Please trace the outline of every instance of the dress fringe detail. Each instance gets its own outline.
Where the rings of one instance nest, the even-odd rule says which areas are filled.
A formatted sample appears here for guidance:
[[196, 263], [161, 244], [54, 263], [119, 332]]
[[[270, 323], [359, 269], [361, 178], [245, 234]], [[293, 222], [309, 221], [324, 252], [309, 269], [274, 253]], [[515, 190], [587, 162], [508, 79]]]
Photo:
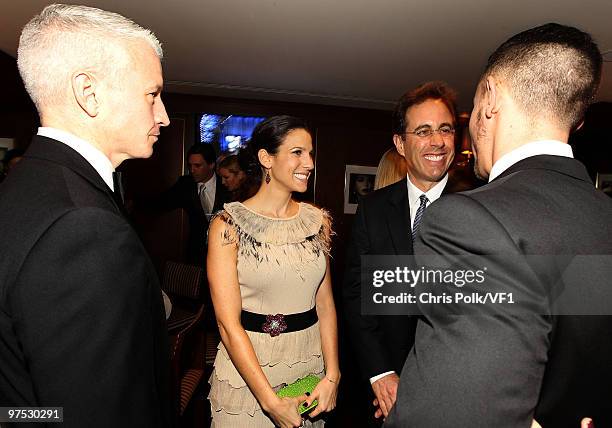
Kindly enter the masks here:
[[224, 210], [215, 215], [229, 226], [224, 229], [222, 239], [223, 245], [237, 244], [239, 257], [245, 263], [252, 264], [252, 268], [259, 268], [263, 263], [279, 267], [289, 263], [289, 267], [304, 279], [303, 271], [318, 259], [321, 253], [330, 256], [332, 230], [331, 229], [331, 217], [328, 212], [306, 203], [300, 203], [300, 207], [297, 215], [286, 219], [282, 218], [277, 219], [264, 216], [251, 210], [239, 202], [232, 202], [224, 205]]
[[272, 245], [283, 246], [287, 244], [300, 244], [304, 245], [305, 241], [311, 243], [314, 251], [322, 251], [329, 256], [331, 240], [331, 217], [327, 211], [305, 203], [300, 203], [299, 213], [294, 217], [286, 218], [271, 218], [256, 213], [239, 202], [233, 202], [224, 205], [224, 210], [216, 215], [233, 228], [236, 233], [227, 230], [224, 234], [224, 244], [228, 244], [245, 239], [257, 245]]

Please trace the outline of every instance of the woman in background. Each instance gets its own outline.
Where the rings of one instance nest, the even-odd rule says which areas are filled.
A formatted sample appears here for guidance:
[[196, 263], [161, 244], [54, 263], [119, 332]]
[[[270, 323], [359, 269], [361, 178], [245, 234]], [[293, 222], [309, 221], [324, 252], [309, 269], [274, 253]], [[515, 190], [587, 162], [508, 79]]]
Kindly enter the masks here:
[[407, 168], [405, 158], [399, 154], [395, 148], [391, 148], [384, 153], [379, 162], [375, 178], [374, 189], [375, 190], [382, 188], [395, 183], [403, 179], [407, 176]]
[[257, 177], [250, 177], [245, 170], [247, 169], [248, 165], [245, 166], [241, 165], [241, 159], [245, 156], [233, 155], [228, 155], [218, 165], [219, 176], [221, 177], [223, 186], [227, 189], [230, 194], [228, 202], [239, 201], [241, 202], [251, 197], [257, 192], [261, 179], [261, 172], [259, 169], [256, 171]]
[[[207, 267], [212, 299], [222, 340], [210, 380], [213, 427], [273, 427], [323, 426], [323, 421], [317, 415], [335, 408], [339, 376], [336, 316], [329, 273], [330, 219], [326, 212], [306, 203], [298, 203], [292, 199], [292, 192], [305, 192], [313, 167], [311, 135], [302, 119], [287, 116], [275, 116], [257, 124], [247, 148], [262, 180], [258, 192], [244, 203], [236, 202], [226, 204], [223, 211], [213, 220], [209, 232]], [[294, 398], [278, 398], [275, 392], [285, 384], [289, 384], [310, 374], [315, 374], [321, 379], [311, 395]], [[298, 408], [305, 400], [307, 407], [315, 398], [319, 402], [306, 420], [299, 417]]]
[[[222, 180], [223, 186], [232, 194], [238, 190], [246, 178], [246, 174], [240, 167], [237, 155], [228, 155], [221, 160], [218, 166], [218, 173]], [[235, 198], [231, 201], [237, 200]]]

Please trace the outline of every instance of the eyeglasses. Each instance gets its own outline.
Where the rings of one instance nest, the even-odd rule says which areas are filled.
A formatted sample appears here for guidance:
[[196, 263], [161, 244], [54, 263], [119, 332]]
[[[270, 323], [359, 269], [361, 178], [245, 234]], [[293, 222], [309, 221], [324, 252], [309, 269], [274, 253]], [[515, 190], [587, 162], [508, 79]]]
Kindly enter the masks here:
[[449, 138], [454, 136], [455, 130], [453, 126], [447, 125], [442, 125], [436, 130], [435, 130], [428, 126], [421, 127], [415, 131], [407, 131], [406, 134], [413, 134], [420, 138], [424, 139], [428, 139], [432, 137], [435, 132], [439, 133], [442, 138]]

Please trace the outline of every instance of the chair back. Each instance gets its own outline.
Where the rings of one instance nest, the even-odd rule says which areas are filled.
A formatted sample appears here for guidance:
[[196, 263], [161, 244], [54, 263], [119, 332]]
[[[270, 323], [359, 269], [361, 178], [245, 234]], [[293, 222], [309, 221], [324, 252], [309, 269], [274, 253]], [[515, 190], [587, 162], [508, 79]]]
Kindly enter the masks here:
[[175, 399], [175, 405], [177, 420], [182, 416], [189, 402], [204, 376], [205, 358], [203, 349], [205, 345], [205, 333], [203, 320], [205, 311], [204, 305], [200, 305], [199, 309], [194, 319], [185, 327], [176, 334], [172, 347], [171, 354], [171, 368], [173, 392]]
[[200, 298], [204, 270], [200, 267], [171, 261], [167, 261], [165, 267], [162, 280], [162, 289], [172, 296], [177, 296], [197, 300]]

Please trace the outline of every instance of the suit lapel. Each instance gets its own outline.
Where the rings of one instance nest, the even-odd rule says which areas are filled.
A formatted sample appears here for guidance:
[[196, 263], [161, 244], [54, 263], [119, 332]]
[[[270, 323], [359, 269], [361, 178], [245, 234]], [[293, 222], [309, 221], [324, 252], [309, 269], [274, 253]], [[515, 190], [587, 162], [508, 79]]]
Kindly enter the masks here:
[[191, 176], [187, 190], [193, 208], [198, 214], [201, 218], [205, 218], [205, 214], [201, 203], [199, 191], [198, 184]]
[[407, 180], [405, 179], [391, 186], [388, 200], [385, 213], [393, 245], [397, 254], [413, 254], [413, 249], [411, 237], [410, 214], [407, 186]]

